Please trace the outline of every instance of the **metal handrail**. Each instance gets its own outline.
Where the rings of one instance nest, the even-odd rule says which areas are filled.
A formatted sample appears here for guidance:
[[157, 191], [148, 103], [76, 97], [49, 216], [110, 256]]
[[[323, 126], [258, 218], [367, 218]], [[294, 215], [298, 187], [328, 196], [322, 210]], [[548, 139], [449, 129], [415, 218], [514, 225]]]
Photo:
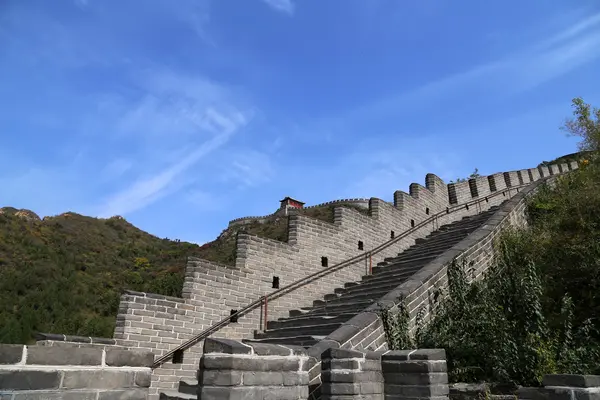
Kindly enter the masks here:
[[[318, 271], [301, 279], [261, 297], [235, 313], [228, 316], [200, 333], [176, 348], [155, 360], [151, 368], [156, 368], [171, 358], [178, 351], [185, 350], [206, 338], [223, 327], [229, 324], [231, 320], [242, 316], [258, 307], [269, 299], [278, 298], [285, 292], [295, 288], [300, 285], [302, 286], [315, 279], [328, 275], [354, 263], [378, 253], [414, 232], [432, 222], [435, 222], [438, 217], [455, 212], [463, 208], [481, 203], [499, 195], [504, 194], [508, 191], [528, 186], [534, 182], [528, 182], [530, 183], [508, 187], [503, 190], [463, 204], [449, 207], [444, 211], [439, 212], [431, 216], [427, 219], [417, 224], [401, 234], [374, 248], [337, 264], [329, 268]], [[545, 180], [545, 177], [539, 180]], [[264, 321], [265, 327], [267, 321]]]

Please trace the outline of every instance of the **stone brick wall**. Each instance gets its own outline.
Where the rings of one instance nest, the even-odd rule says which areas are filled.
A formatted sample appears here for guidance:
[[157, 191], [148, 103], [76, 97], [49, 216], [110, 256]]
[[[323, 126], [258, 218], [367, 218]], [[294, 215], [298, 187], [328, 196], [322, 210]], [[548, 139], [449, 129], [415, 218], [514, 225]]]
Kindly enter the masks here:
[[119, 399], [142, 400], [147, 399], [150, 382], [153, 354], [148, 352], [134, 352], [100, 344], [78, 344], [69, 348], [64, 342], [57, 346], [32, 346], [0, 344], [0, 400], [57, 400], [61, 399], [78, 400], [106, 400]]
[[372, 352], [365, 352], [337, 349], [330, 349], [321, 354], [321, 370], [323, 384], [321, 389], [320, 398], [324, 400], [342, 400], [349, 399], [384, 400], [384, 389], [381, 360], [382, 353]]
[[449, 391], [446, 358], [445, 349], [419, 349], [417, 350], [405, 350], [388, 352], [383, 355], [381, 360], [384, 383], [385, 400], [426, 399], [434, 399], [439, 400], [448, 399]]
[[[187, 267], [182, 299], [172, 298], [146, 293], [127, 292], [122, 296], [114, 338], [123, 346], [150, 350], [160, 356], [182, 344], [192, 337], [229, 316], [232, 310], [239, 310], [262, 296], [273, 292], [273, 278], [277, 276], [282, 287], [325, 269], [322, 258], [326, 256], [328, 267], [355, 256], [365, 255], [355, 263], [269, 300], [267, 319], [272, 320], [288, 315], [289, 311], [307, 306], [346, 282], [357, 281], [368, 272], [369, 266], [395, 255], [414, 244], [414, 240], [425, 236], [442, 225], [485, 210], [517, 194], [520, 181], [518, 171], [474, 179], [468, 182], [447, 185], [437, 176], [428, 173], [425, 180], [426, 185], [411, 184], [408, 194], [398, 190], [394, 195], [394, 205], [373, 197], [369, 203], [370, 217], [350, 208], [336, 207], [334, 224], [295, 214], [289, 218], [289, 237], [287, 242], [279, 242], [242, 233], [238, 235], [236, 266], [219, 265], [205, 260], [190, 258]], [[156, 396], [158, 388], [175, 389], [179, 377], [192, 377], [202, 353], [202, 341], [184, 352], [183, 361], [176, 363], [168, 362], [153, 371], [151, 394]], [[258, 307], [217, 332], [212, 337], [236, 339], [250, 338], [255, 330], [261, 329], [264, 310]], [[384, 344], [384, 336], [374, 331], [360, 339], [364, 348], [380, 349]], [[369, 259], [365, 253], [414, 227], [419, 227]], [[438, 217], [423, 226], [418, 224], [439, 213]], [[468, 207], [464, 203], [480, 199], [478, 204]], [[520, 177], [530, 176], [530, 170], [522, 170]], [[363, 250], [359, 250], [358, 241], [363, 243]]]
[[204, 344], [204, 353], [202, 357], [198, 374], [198, 398], [217, 399], [234, 399], [257, 400], [269, 399], [278, 400], [295, 400], [308, 398], [308, 358], [304, 349], [300, 347], [253, 343], [246, 344], [236, 341], [225, 339], [207, 339]]
[[522, 388], [517, 391], [518, 400], [539, 400], [543, 399], [550, 400], [578, 399], [595, 400], [600, 400], [600, 376], [594, 375], [560, 375], [545, 375], [542, 382], [543, 387], [539, 388]]
[[[470, 279], [479, 279], [491, 264], [494, 254], [494, 241], [505, 227], [522, 227], [526, 225], [525, 211], [527, 198], [535, 192], [541, 183], [546, 182], [552, 184], [554, 177], [541, 181], [537, 181], [521, 190], [500, 208], [487, 223], [449, 250], [423, 268], [419, 272], [382, 298], [379, 302], [348, 321], [331, 334], [308, 350], [309, 355], [316, 358], [328, 348], [381, 351], [387, 349], [384, 329], [378, 314], [381, 307], [391, 307], [394, 311], [403, 298], [410, 314], [413, 329], [417, 313], [421, 308], [425, 308], [425, 320], [429, 317], [435, 291], [447, 288], [447, 268], [455, 258], [459, 263], [465, 260], [473, 263]], [[311, 392], [317, 391], [321, 382], [320, 363], [313, 361], [309, 374], [311, 385]], [[504, 174], [506, 183], [512, 183], [516, 174]]]

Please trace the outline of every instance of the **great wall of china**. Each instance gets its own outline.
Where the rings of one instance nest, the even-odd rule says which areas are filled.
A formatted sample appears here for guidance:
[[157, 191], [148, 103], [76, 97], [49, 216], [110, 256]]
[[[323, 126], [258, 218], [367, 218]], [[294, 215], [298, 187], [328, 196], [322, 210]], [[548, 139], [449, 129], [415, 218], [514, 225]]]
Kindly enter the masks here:
[[[393, 204], [372, 197], [368, 202], [368, 215], [342, 205], [336, 206], [334, 222], [330, 223], [293, 213], [289, 214], [287, 243], [238, 233], [235, 266], [227, 266], [192, 257], [188, 260], [182, 298], [130, 291], [122, 294], [114, 337], [110, 339], [74, 337], [53, 334], [41, 335], [38, 344], [29, 346], [0, 345], [0, 399], [57, 399], [68, 393], [72, 398], [193, 399], [196, 392], [212, 399], [255, 398], [298, 399], [315, 398], [383, 398], [382, 389], [372, 388], [360, 393], [347, 392], [347, 397], [334, 397], [330, 370], [340, 367], [333, 360], [359, 360], [356, 371], [385, 375], [385, 364], [380, 357], [387, 348], [382, 325], [377, 312], [379, 306], [394, 307], [403, 298], [413, 319], [418, 309], [430, 306], [433, 291], [446, 285], [446, 268], [453, 259], [464, 259], [473, 263], [472, 279], [478, 279], [493, 259], [493, 240], [505, 227], [526, 225], [525, 201], [541, 184], [577, 168], [577, 161], [476, 177], [463, 182], [447, 184], [434, 174], [425, 176], [425, 186], [413, 182], [408, 192], [395, 191]], [[380, 271], [392, 270], [401, 253], [432, 236], [448, 237], [463, 234], [445, 248], [441, 240], [435, 243], [421, 265], [417, 256], [408, 260], [419, 267], [403, 278], [398, 285], [381, 282], [386, 291], [373, 300], [364, 292], [354, 291], [354, 303], [336, 303], [336, 298]], [[345, 315], [331, 323], [303, 326], [301, 317], [311, 307], [327, 308], [328, 303], [331, 310], [347, 306]], [[277, 319], [294, 317], [292, 326], [309, 333], [286, 336]], [[388, 361], [412, 362], [408, 355], [392, 352]], [[443, 357], [439, 353], [425, 354], [418, 359], [433, 363]], [[311, 322], [334, 314], [315, 312]], [[15, 386], [4, 393], [2, 383]], [[281, 334], [267, 335], [278, 328]], [[365, 199], [350, 199], [362, 204]]]

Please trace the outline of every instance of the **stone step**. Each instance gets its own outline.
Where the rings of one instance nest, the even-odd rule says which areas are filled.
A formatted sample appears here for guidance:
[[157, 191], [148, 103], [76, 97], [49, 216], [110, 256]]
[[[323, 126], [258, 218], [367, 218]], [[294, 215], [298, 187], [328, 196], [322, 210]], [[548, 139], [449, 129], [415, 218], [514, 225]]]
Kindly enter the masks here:
[[179, 392], [175, 390], [164, 390], [160, 392], [159, 396], [159, 400], [194, 400], [198, 398], [197, 394], [191, 395], [193, 394], [187, 394]]
[[274, 329], [269, 329], [263, 333], [255, 333], [255, 339], [268, 338], [274, 338], [291, 337], [303, 335], [316, 336], [326, 336], [341, 326], [341, 322], [337, 323], [331, 323], [316, 325], [304, 325], [300, 327], [296, 326], [286, 327]]
[[421, 270], [426, 264], [425, 264], [406, 267], [399, 265], [390, 266], [389, 270], [381, 272], [376, 275], [371, 275], [372, 278], [367, 280], [362, 281], [360, 285], [351, 287], [352, 291], [348, 293], [367, 290], [367, 288], [377, 288], [384, 285], [386, 286], [393, 283], [397, 286], [410, 277]]
[[370, 275], [365, 275], [361, 277], [361, 282], [366, 282], [372, 280], [377, 280], [381, 277], [395, 274], [397, 269], [401, 268], [404, 269], [409, 269], [420, 268], [434, 260], [444, 252], [436, 254], [429, 254], [419, 258], [415, 258], [408, 261], [401, 261], [382, 266], [373, 267], [373, 273]]
[[273, 329], [277, 329], [285, 327], [295, 327], [309, 325], [319, 325], [337, 323], [343, 323], [352, 318], [355, 315], [351, 313], [345, 313], [334, 316], [318, 316], [304, 315], [297, 317], [285, 318], [281, 318], [276, 321], [268, 321], [268, 330]]
[[364, 310], [401, 284], [426, 265], [451, 248], [485, 223], [498, 207], [474, 216], [465, 217], [461, 220], [445, 225], [424, 239], [416, 239], [415, 244], [396, 257], [386, 258], [384, 262], [373, 268], [373, 274], [363, 276], [361, 281], [345, 283], [343, 287], [334, 289], [332, 293], [325, 295], [323, 299], [313, 300], [313, 307], [306, 307], [299, 310], [291, 310], [288, 317], [269, 322], [267, 332], [256, 333], [254, 340], [282, 344], [293, 344], [307, 347], [315, 343]]
[[460, 224], [452, 227], [441, 228], [438, 230], [433, 232], [427, 236], [423, 238], [419, 238], [415, 239], [415, 244], [422, 244], [428, 242], [434, 243], [445, 238], [451, 237], [455, 234], [463, 232], [467, 232], [471, 231], [475, 229], [484, 223], [490, 217], [486, 215], [486, 218], [470, 221], [467, 225], [467, 223]]
[[179, 381], [179, 384], [178, 389], [180, 393], [196, 395], [197, 393], [198, 385], [198, 381], [193, 379], [183, 379]]
[[333, 304], [325, 304], [319, 307], [314, 307], [305, 310], [314, 315], [338, 315], [344, 313], [348, 313], [353, 312], [358, 313], [360, 312], [375, 302], [372, 300], [360, 300], [362, 301]]
[[[460, 234], [455, 234], [444, 240], [439, 241], [435, 242], [426, 242], [422, 244], [418, 245], [416, 244], [408, 248], [401, 253], [395, 257], [388, 257], [391, 258], [396, 258], [402, 255], [409, 254], [415, 252], [426, 250], [436, 250], [440, 248], [444, 248], [461, 240], [469, 234], [465, 233], [462, 233]], [[384, 259], [387, 260], [388, 258]]]
[[262, 342], [274, 344], [303, 346], [307, 348], [317, 343], [326, 337], [321, 335], [317, 336], [301, 335], [300, 336], [284, 337], [273, 338], [259, 339], [253, 339], [243, 340], [243, 342]]

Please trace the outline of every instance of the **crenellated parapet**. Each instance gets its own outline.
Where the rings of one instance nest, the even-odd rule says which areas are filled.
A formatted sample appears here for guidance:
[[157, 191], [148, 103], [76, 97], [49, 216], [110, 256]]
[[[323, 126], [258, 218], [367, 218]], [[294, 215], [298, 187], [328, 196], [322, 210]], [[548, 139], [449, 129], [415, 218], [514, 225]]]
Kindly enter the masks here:
[[[188, 259], [182, 299], [156, 297], [149, 294], [129, 292], [122, 297], [115, 338], [121, 345], [140, 348], [152, 348], [157, 356], [163, 355], [192, 337], [265, 295], [353, 257], [358, 257], [342, 269], [305, 283], [300, 289], [290, 290], [280, 297], [269, 300], [267, 317], [260, 307], [250, 311], [216, 332], [213, 337], [232, 339], [251, 338], [255, 330], [260, 330], [265, 319], [272, 320], [285, 316], [290, 310], [303, 308], [347, 282], [358, 281], [368, 272], [370, 267], [401, 252], [441, 226], [484, 211], [514, 197], [522, 189], [533, 182], [577, 168], [577, 162], [497, 173], [448, 184], [434, 174], [426, 174], [424, 185], [413, 182], [406, 192], [398, 190], [394, 194], [393, 204], [377, 198], [365, 199], [344, 199], [315, 206], [334, 206], [334, 222], [323, 221], [298, 213], [289, 213], [287, 241], [283, 242], [240, 232], [237, 236], [235, 266], [227, 266], [196, 258]], [[168, 378], [173, 375], [193, 377], [202, 353], [202, 341], [187, 350], [181, 362], [168, 362], [154, 372], [155, 378], [151, 391], [157, 388], [172, 389], [176, 383]], [[374, 255], [368, 252], [393, 238], [399, 239]], [[368, 208], [368, 215], [346, 204]], [[369, 340], [376, 341], [382, 338], [375, 332]]]

